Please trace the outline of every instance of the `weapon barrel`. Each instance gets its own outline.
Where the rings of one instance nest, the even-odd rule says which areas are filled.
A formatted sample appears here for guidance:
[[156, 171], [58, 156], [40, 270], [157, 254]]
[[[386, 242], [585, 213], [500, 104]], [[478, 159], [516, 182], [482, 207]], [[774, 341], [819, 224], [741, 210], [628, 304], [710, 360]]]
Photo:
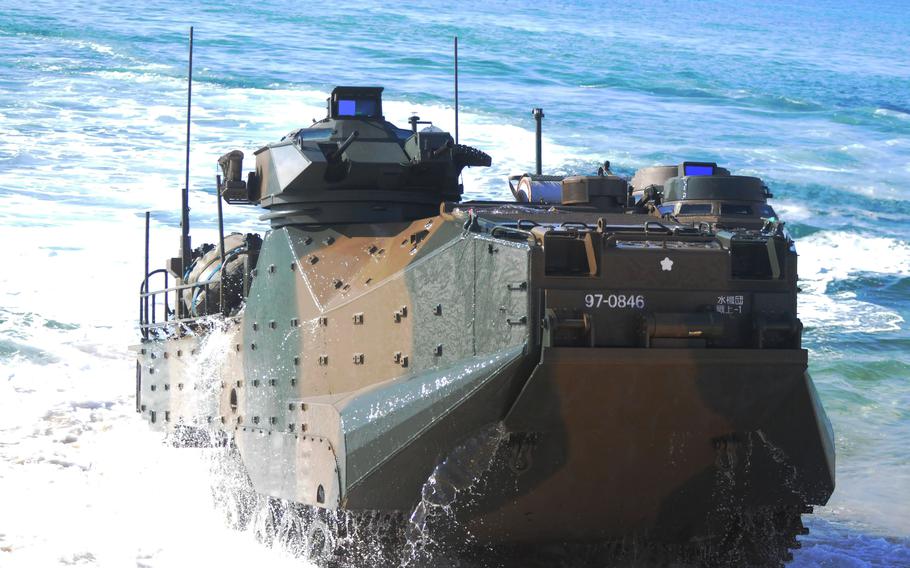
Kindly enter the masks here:
[[359, 135], [359, 130], [354, 130], [349, 137], [344, 140], [338, 147], [328, 158], [329, 161], [333, 161], [339, 158], [357, 138]]

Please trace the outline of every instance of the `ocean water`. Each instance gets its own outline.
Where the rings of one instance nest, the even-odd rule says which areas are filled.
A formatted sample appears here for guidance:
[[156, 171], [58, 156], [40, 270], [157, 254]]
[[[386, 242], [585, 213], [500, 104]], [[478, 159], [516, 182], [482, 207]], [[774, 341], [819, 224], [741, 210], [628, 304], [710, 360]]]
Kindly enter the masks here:
[[[390, 6], [358, 1], [318, 5], [286, 1], [263, 3], [157, 0], [135, 5], [91, 0], [0, 2], [0, 237], [6, 257], [0, 272], [0, 566], [184, 566], [258, 564], [299, 567], [301, 561], [226, 527], [209, 499], [207, 462], [196, 453], [164, 447], [133, 412], [133, 361], [127, 348], [136, 342], [137, 294], [142, 275], [143, 211], [152, 211], [152, 259], [156, 265], [176, 252], [184, 150], [186, 35], [196, 25], [191, 198], [194, 243], [213, 240], [215, 221], [214, 179], [217, 156], [236, 147], [248, 152], [322, 116], [326, 94], [336, 83], [385, 86], [385, 115], [401, 126], [413, 112], [447, 130], [453, 126], [451, 36], [460, 36], [461, 140], [490, 152], [495, 165], [464, 175], [470, 197], [506, 198], [505, 176], [533, 168], [532, 105], [545, 108], [544, 165], [551, 172], [591, 172], [606, 158], [624, 175], [639, 167], [684, 159], [716, 161], [738, 173], [763, 176], [775, 195], [774, 203], [797, 238], [802, 292], [800, 307], [813, 376], [836, 433], [838, 487], [828, 506], [817, 509], [792, 566], [910, 566], [910, 184], [910, 5], [904, 0], [860, 4], [844, 0], [760, 2], [658, 0], [634, 4], [570, 0], [559, 2], [397, 2]], [[259, 229], [255, 209], [226, 206], [226, 225], [232, 229]]]

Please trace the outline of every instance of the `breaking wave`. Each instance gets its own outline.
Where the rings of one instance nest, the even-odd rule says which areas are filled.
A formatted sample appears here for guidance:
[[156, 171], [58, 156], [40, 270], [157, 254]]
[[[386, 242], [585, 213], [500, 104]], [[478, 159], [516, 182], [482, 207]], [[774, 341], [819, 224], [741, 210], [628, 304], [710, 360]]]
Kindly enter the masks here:
[[910, 276], [910, 246], [906, 242], [890, 238], [835, 231], [823, 231], [798, 240], [800, 286], [803, 293], [799, 296], [800, 317], [811, 333], [874, 333], [900, 330], [904, 317], [892, 308], [859, 298], [854, 290], [838, 291], [832, 289], [836, 283], [866, 275], [874, 274], [904, 277]]

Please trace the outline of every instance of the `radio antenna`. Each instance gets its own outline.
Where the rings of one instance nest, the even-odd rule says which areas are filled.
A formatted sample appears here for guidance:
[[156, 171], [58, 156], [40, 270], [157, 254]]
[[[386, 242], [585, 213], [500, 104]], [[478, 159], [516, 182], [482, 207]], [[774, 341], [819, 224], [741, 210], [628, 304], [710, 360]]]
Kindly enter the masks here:
[[455, 124], [455, 144], [459, 143], [459, 96], [458, 73], [458, 36], [454, 36], [454, 102]]
[[181, 242], [180, 245], [180, 252], [182, 261], [181, 278], [189, 266], [191, 258], [191, 244], [189, 232], [189, 212], [188, 195], [190, 164], [190, 143], [191, 121], [192, 81], [193, 57], [193, 28], [191, 25], [189, 33], [189, 52], [188, 75], [187, 108], [186, 139], [186, 149], [185, 182], [182, 192]]

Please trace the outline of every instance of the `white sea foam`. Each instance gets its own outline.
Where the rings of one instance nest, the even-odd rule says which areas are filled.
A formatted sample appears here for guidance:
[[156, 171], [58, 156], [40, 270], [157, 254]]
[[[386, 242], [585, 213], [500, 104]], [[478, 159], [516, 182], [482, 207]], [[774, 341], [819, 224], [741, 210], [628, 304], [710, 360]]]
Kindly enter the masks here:
[[115, 55], [113, 48], [109, 46], [94, 42], [81, 40], [62, 40], [63, 43], [82, 49], [87, 49], [103, 55]]
[[812, 218], [812, 213], [808, 206], [802, 202], [783, 201], [775, 200], [773, 204], [773, 208], [780, 218], [789, 223], [802, 222]]
[[[276, 567], [307, 566], [279, 549], [271, 549], [257, 542], [250, 531], [239, 533], [226, 527], [221, 513], [212, 506], [208, 466], [200, 452], [166, 447], [131, 410], [122, 389], [126, 373], [112, 365], [105, 368], [95, 365], [67, 376], [54, 368], [55, 378], [39, 372], [26, 377], [31, 381], [56, 379], [58, 400], [48, 397], [49, 385], [42, 386], [41, 401], [49, 407], [45, 415], [20, 427], [1, 431], [0, 494], [5, 510], [0, 515], [0, 541], [2, 566], [11, 568], [75, 564], [103, 567], [141, 566], [161, 568], [264, 563]], [[120, 393], [111, 408], [77, 409], [66, 398], [85, 395], [86, 389], [106, 397]], [[62, 387], [60, 379], [64, 377], [82, 384]], [[93, 373], [94, 385], [87, 385], [85, 373]], [[107, 392], [99, 393], [99, 381]], [[100, 382], [98, 373], [107, 375]]]
[[860, 332], [868, 333], [898, 330], [904, 321], [901, 315], [891, 309], [858, 299], [853, 291], [830, 293], [828, 288], [832, 283], [845, 280], [863, 274], [910, 276], [910, 246], [906, 242], [884, 237], [877, 237], [837, 231], [825, 231], [800, 239], [797, 243], [800, 283], [803, 292], [799, 297], [800, 317], [807, 326], [825, 332], [855, 333]]
[[886, 117], [895, 118], [902, 120], [910, 120], [910, 113], [896, 110], [892, 109], [878, 108], [874, 111], [874, 115]]
[[[118, 305], [116, 293], [102, 304], [103, 294], [87, 295], [82, 302], [75, 292], [85, 291], [77, 285], [72, 298], [51, 299], [42, 307], [27, 289], [11, 295], [5, 287], [4, 302], [22, 297], [22, 303], [43, 308], [41, 314], [4, 306], [0, 314], [0, 337], [19, 337], [23, 343], [54, 356], [50, 361], [24, 353], [0, 360], [0, 543], [0, 564], [9, 568], [63, 565], [110, 567], [135, 566], [168, 568], [265, 563], [277, 567], [307, 566], [279, 549], [273, 550], [257, 542], [251, 531], [240, 533], [226, 528], [223, 514], [212, 505], [208, 463], [203, 452], [166, 447], [134, 411], [132, 396], [132, 363], [125, 346], [135, 340], [128, 312], [114, 315], [125, 306]], [[97, 253], [82, 249], [60, 252], [75, 259], [97, 257]], [[79, 317], [79, 326], [64, 324], [70, 317]], [[66, 303], [72, 304], [58, 317], [55, 313]], [[113, 281], [123, 285], [124, 279], [115, 275]], [[33, 266], [40, 267], [43, 258], [36, 258]], [[51, 313], [64, 321], [48, 320]]]

